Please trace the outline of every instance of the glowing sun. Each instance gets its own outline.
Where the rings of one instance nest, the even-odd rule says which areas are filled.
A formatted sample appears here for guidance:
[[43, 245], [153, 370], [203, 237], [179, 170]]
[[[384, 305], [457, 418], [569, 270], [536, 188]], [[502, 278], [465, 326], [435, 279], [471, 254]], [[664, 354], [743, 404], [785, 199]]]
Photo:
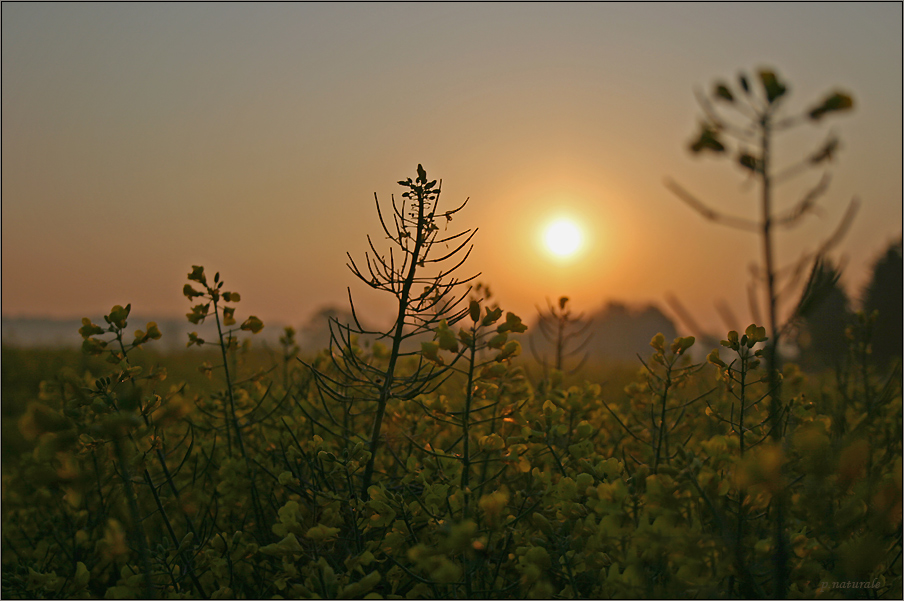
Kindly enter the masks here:
[[580, 248], [582, 241], [582, 232], [573, 220], [563, 218], [555, 221], [548, 225], [544, 234], [544, 241], [548, 250], [554, 255], [563, 258], [571, 256]]

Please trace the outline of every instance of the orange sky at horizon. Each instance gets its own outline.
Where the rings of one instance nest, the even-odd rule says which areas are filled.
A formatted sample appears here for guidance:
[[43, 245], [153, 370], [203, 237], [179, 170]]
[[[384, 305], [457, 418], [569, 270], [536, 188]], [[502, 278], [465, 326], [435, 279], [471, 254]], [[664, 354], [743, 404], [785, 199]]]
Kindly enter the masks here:
[[[443, 183], [441, 206], [451, 209], [470, 196], [469, 205], [449, 224], [450, 230], [478, 228], [473, 254], [461, 274], [481, 273], [502, 307], [532, 320], [536, 306], [566, 294], [577, 311], [593, 312], [610, 300], [656, 304], [668, 312], [664, 295], [673, 293], [707, 329], [724, 329], [712, 305], [723, 299], [743, 321], [747, 319], [748, 264], [761, 260], [758, 236], [710, 224], [680, 201], [663, 184], [670, 177], [716, 208], [755, 219], [758, 193], [731, 160], [692, 156], [687, 149], [701, 116], [693, 91], [771, 65], [789, 85], [788, 114], [804, 111], [836, 88], [852, 92], [856, 110], [801, 127], [776, 139], [776, 161], [790, 163], [836, 132], [843, 142], [820, 213], [794, 232], [777, 234], [777, 252], [786, 264], [831, 233], [854, 195], [863, 202], [855, 223], [833, 258], [846, 264], [843, 280], [855, 294], [866, 282], [869, 268], [902, 229], [901, 4], [838, 4], [805, 5], [213, 5], [3, 5], [2, 315], [8, 316], [94, 317], [127, 302], [139, 316], [181, 316], [190, 304], [180, 293], [192, 264], [201, 264], [243, 295], [237, 314], [298, 324], [323, 305], [346, 306], [350, 286], [358, 308], [377, 323], [392, 311], [391, 299], [372, 294], [346, 269], [346, 253], [363, 260], [368, 234], [384, 249], [373, 193], [387, 207], [399, 179], [414, 177], [418, 162]], [[543, 228], [561, 215], [578, 222], [586, 240], [574, 257], [556, 257], [543, 246]], [[778, 190], [778, 207], [789, 207], [822, 173], [818, 170]]]

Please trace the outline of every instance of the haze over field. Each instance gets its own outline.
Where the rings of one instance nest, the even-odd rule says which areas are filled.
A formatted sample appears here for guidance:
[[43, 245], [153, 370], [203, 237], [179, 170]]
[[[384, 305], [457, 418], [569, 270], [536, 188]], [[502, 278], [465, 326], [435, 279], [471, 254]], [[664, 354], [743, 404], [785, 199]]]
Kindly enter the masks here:
[[[180, 292], [193, 263], [220, 274], [244, 298], [238, 312], [275, 322], [302, 323], [324, 304], [346, 306], [348, 285], [365, 315], [383, 322], [392, 300], [368, 294], [345, 267], [346, 254], [363, 258], [369, 233], [382, 250], [373, 192], [386, 204], [421, 162], [431, 178], [441, 178], [446, 209], [471, 199], [449, 229], [479, 227], [469, 265], [492, 289], [501, 305], [530, 319], [544, 299], [568, 295], [576, 309], [594, 311], [610, 300], [661, 304], [667, 292], [675, 295], [706, 328], [723, 330], [712, 303], [723, 298], [746, 326], [748, 264], [761, 258], [757, 236], [711, 225], [678, 200], [662, 183], [669, 176], [713, 205], [740, 216], [757, 217], [756, 191], [731, 160], [694, 157], [687, 151], [701, 116], [693, 91], [772, 67], [789, 83], [788, 114], [808, 109], [836, 88], [852, 94], [856, 109], [792, 131], [777, 140], [776, 161], [794, 161], [835, 131], [843, 141], [821, 214], [778, 240], [778, 254], [788, 263], [831, 233], [855, 194], [863, 204], [835, 258], [846, 258], [843, 280], [856, 297], [874, 260], [902, 230], [902, 7], [899, 3], [403, 5], [4, 4], [2, 8], [2, 311], [4, 316], [98, 317], [114, 304], [130, 303], [139, 315], [179, 316], [190, 307]], [[582, 240], [571, 254], [545, 245], [548, 225], [564, 216], [580, 227]], [[779, 190], [778, 206], [789, 206], [820, 177], [818, 170]]]

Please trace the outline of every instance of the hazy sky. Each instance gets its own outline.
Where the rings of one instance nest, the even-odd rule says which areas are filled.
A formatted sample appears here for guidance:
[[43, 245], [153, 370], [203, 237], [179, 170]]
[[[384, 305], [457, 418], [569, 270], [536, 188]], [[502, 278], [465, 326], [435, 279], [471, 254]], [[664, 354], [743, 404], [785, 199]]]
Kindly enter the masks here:
[[[902, 228], [902, 5], [859, 3], [681, 4], [59, 4], [4, 3], [2, 7], [2, 308], [4, 315], [96, 316], [126, 301], [141, 315], [178, 315], [190, 307], [180, 291], [192, 264], [202, 264], [244, 295], [238, 314], [299, 323], [324, 303], [346, 304], [346, 286], [375, 320], [385, 317], [391, 300], [367, 294], [346, 268], [346, 251], [363, 258], [368, 232], [381, 245], [373, 193], [386, 203], [421, 162], [431, 177], [443, 179], [442, 203], [449, 209], [470, 196], [471, 202], [450, 227], [479, 227], [469, 267], [490, 285], [502, 306], [532, 318], [534, 305], [567, 293], [578, 309], [595, 310], [608, 299], [659, 303], [671, 291], [704, 323], [721, 329], [712, 302], [722, 298], [746, 322], [748, 264], [760, 257], [758, 237], [708, 224], [664, 188], [663, 179], [670, 176], [715, 206], [737, 215], [757, 216], [756, 192], [731, 160], [694, 157], [686, 150], [701, 116], [692, 90], [771, 66], [789, 83], [788, 113], [803, 111], [837, 88], [855, 97], [856, 110], [787, 133], [776, 140], [776, 161], [792, 161], [835, 130], [844, 142], [821, 215], [779, 238], [778, 253], [787, 263], [831, 232], [853, 195], [863, 200], [859, 215], [837, 256], [847, 259], [844, 280], [856, 290], [863, 285], [871, 263]], [[570, 261], [555, 260], [540, 244], [543, 225], [562, 213], [580, 221], [588, 239], [582, 253]], [[815, 173], [778, 192], [778, 207], [791, 205]]]

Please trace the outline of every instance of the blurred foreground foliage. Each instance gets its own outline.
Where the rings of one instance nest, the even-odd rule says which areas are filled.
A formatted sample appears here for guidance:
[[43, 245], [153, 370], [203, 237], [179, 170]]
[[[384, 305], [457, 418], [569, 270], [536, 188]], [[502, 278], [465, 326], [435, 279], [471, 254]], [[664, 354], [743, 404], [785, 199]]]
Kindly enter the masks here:
[[[767, 381], [760, 360], [764, 328], [731, 333], [703, 365], [690, 361], [693, 338], [655, 339], [637, 371], [611, 373], [610, 384], [592, 383], [556, 371], [532, 385], [514, 347], [521, 320], [475, 300], [457, 329], [439, 324], [432, 342], [401, 360], [402, 373], [413, 373], [423, 361], [456, 366], [456, 372], [416, 400], [389, 399], [368, 500], [360, 496], [373, 401], [346, 402], [321, 393], [310, 370], [296, 360], [292, 331], [285, 332], [283, 355], [255, 353], [240, 335], [253, 332], [257, 322], [226, 319], [215, 352], [166, 357], [151, 353], [153, 325], [127, 335], [127, 309], [113, 308], [107, 327], [85, 324], [86, 356], [4, 350], [4, 402], [26, 403], [17, 425], [27, 442], [14, 457], [7, 450], [3, 473], [2, 594], [9, 598], [442, 598], [769, 597], [773, 571], [771, 502], [784, 494], [791, 555], [788, 596], [802, 598], [901, 597], [901, 371], [881, 373], [868, 360], [869, 315], [849, 329], [847, 363], [836, 374], [805, 375], [791, 363], [784, 368], [783, 385], [788, 395], [784, 440], [776, 444], [768, 434]], [[353, 342], [356, 365], [386, 366], [387, 349], [378, 342]], [[336, 382], [342, 382], [336, 358], [325, 351], [308, 362]], [[45, 379], [30, 398], [24, 371]], [[833, 588], [846, 581], [862, 588]]]

